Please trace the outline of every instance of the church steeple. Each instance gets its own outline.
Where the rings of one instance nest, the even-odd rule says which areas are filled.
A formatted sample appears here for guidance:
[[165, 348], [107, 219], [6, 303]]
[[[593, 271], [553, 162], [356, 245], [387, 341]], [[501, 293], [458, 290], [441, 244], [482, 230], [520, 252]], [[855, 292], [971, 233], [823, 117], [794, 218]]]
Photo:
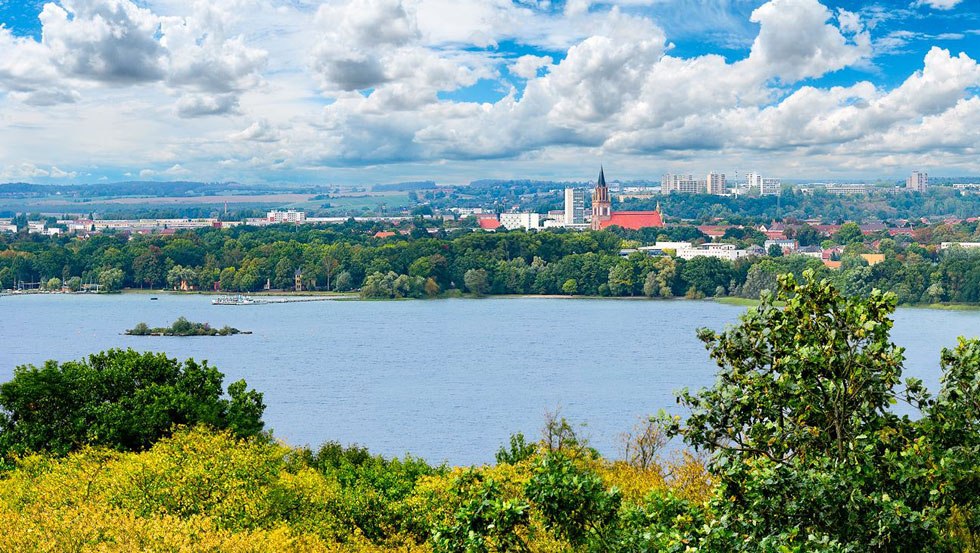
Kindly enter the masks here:
[[608, 189], [604, 175], [604, 169], [600, 165], [600, 171], [594, 192], [592, 198], [592, 214], [591, 227], [595, 230], [600, 230], [602, 221], [608, 221], [611, 217], [611, 203]]

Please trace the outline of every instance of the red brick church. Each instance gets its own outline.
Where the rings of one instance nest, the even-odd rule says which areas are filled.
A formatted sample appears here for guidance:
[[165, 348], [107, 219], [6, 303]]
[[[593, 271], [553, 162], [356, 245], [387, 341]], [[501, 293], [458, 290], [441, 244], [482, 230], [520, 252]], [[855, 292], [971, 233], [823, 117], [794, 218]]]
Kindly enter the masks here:
[[611, 211], [611, 203], [608, 188], [605, 181], [603, 169], [601, 167], [597, 183], [592, 196], [592, 211], [591, 228], [596, 231], [612, 226], [618, 226], [623, 228], [636, 230], [649, 227], [665, 227], [658, 202], [656, 211]]

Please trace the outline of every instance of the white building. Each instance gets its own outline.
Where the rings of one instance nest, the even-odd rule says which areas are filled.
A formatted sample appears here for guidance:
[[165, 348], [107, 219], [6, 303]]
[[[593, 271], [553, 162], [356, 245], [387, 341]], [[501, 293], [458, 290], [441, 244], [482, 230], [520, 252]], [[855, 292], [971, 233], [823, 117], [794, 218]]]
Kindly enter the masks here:
[[779, 179], [771, 178], [765, 178], [759, 173], [752, 172], [747, 175], [747, 184], [749, 188], [754, 188], [758, 189], [760, 195], [779, 195], [781, 188], [781, 182]]
[[946, 250], [951, 248], [956, 247], [967, 249], [976, 249], [980, 248], [980, 242], [942, 242], [940, 248], [942, 250]]
[[715, 173], [708, 173], [705, 181], [706, 183], [706, 190], [708, 194], [715, 195], [726, 195], [726, 178], [725, 174]]
[[689, 194], [701, 193], [705, 192], [706, 185], [704, 181], [695, 180], [692, 175], [684, 175], [666, 174], [662, 177], [661, 184], [662, 193], [667, 194], [673, 192]]
[[454, 207], [449, 210], [463, 217], [476, 215], [483, 214], [485, 210], [481, 207], [469, 208]]
[[528, 230], [541, 228], [540, 215], [536, 213], [526, 213], [520, 212], [518, 213], [501, 213], [499, 217], [500, 224], [509, 230], [521, 228]]
[[267, 220], [271, 223], [296, 223], [301, 224], [306, 222], [306, 213], [301, 211], [293, 210], [284, 211], [275, 210], [267, 212]]
[[792, 239], [771, 239], [765, 241], [764, 246], [767, 253], [772, 245], [778, 246], [784, 254], [794, 253], [798, 248], [798, 243]]
[[566, 188], [564, 191], [564, 212], [563, 225], [570, 225], [585, 224], [585, 190], [578, 188]]
[[735, 244], [717, 243], [706, 243], [697, 247], [690, 247], [677, 250], [676, 256], [683, 259], [688, 260], [701, 256], [706, 257], [714, 257], [726, 260], [733, 261], [749, 255], [748, 251], [743, 249], [736, 249]]
[[914, 171], [906, 180], [906, 189], [915, 192], [924, 192], [928, 186], [928, 174], [924, 172]]

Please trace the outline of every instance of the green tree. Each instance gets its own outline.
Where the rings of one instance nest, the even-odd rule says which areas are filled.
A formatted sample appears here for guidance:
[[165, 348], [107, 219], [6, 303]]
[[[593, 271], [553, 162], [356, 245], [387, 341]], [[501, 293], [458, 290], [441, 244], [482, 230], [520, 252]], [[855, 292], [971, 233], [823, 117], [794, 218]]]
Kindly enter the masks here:
[[175, 425], [205, 424], [221, 429], [230, 428], [243, 437], [257, 434], [262, 428], [261, 416], [264, 409], [261, 393], [247, 390], [243, 380], [229, 386], [229, 400], [222, 397], [222, 373], [205, 363], [198, 363], [191, 359], [181, 362], [161, 354], [115, 349], [92, 355], [85, 360], [60, 363], [49, 361], [39, 368], [31, 365], [17, 367], [12, 380], [0, 386], [0, 453], [49, 452], [60, 456], [86, 445], [97, 445], [131, 451], [146, 449], [161, 437], [169, 435]]
[[82, 279], [76, 276], [70, 278], [65, 282], [71, 292], [76, 292], [80, 290], [82, 285]]
[[834, 239], [840, 244], [845, 245], [863, 242], [864, 237], [859, 225], [853, 222], [847, 222], [841, 226], [837, 233], [834, 234]]
[[526, 487], [526, 495], [539, 509], [544, 519], [545, 527], [561, 539], [565, 540], [574, 547], [590, 545], [592, 550], [606, 551], [612, 548], [612, 535], [622, 497], [616, 488], [606, 489], [600, 477], [593, 472], [580, 467], [564, 453], [554, 452], [543, 456], [536, 464], [534, 474]]
[[109, 292], [118, 291], [122, 286], [125, 276], [122, 269], [112, 268], [102, 270], [99, 274], [99, 283], [103, 291]]
[[562, 293], [569, 295], [575, 295], [578, 291], [578, 282], [574, 279], [566, 279], [562, 285]]
[[487, 270], [482, 269], [469, 269], [464, 275], [464, 283], [467, 289], [473, 294], [477, 296], [484, 296], [489, 290], [489, 283]]
[[702, 329], [699, 334], [721, 369], [715, 387], [695, 393], [684, 391], [678, 401], [692, 412], [683, 426], [675, 420], [672, 431], [681, 434], [690, 445], [712, 453], [710, 465], [719, 484], [711, 506], [723, 524], [713, 533], [717, 548], [739, 551], [800, 550], [854, 551], [943, 550], [937, 533], [948, 513], [931, 496], [937, 474], [918, 453], [913, 422], [892, 412], [891, 406], [901, 399], [919, 406], [924, 400], [921, 384], [911, 380], [901, 387], [903, 351], [888, 340], [896, 297], [875, 290], [866, 297], [845, 297], [826, 281], [817, 281], [809, 269], [800, 284], [790, 275], [781, 275], [779, 295], [762, 294], [762, 304], [742, 317], [740, 324], [720, 334]]

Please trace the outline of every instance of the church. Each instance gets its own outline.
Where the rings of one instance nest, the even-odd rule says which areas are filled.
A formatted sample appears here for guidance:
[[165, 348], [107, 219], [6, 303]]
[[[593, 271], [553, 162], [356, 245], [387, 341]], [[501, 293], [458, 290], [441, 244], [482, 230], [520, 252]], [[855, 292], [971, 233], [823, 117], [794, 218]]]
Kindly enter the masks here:
[[591, 230], [600, 230], [612, 226], [618, 226], [625, 229], [637, 230], [649, 227], [664, 228], [659, 202], [655, 211], [611, 211], [611, 202], [608, 188], [605, 181], [603, 168], [600, 169], [598, 180], [592, 196], [592, 207]]

